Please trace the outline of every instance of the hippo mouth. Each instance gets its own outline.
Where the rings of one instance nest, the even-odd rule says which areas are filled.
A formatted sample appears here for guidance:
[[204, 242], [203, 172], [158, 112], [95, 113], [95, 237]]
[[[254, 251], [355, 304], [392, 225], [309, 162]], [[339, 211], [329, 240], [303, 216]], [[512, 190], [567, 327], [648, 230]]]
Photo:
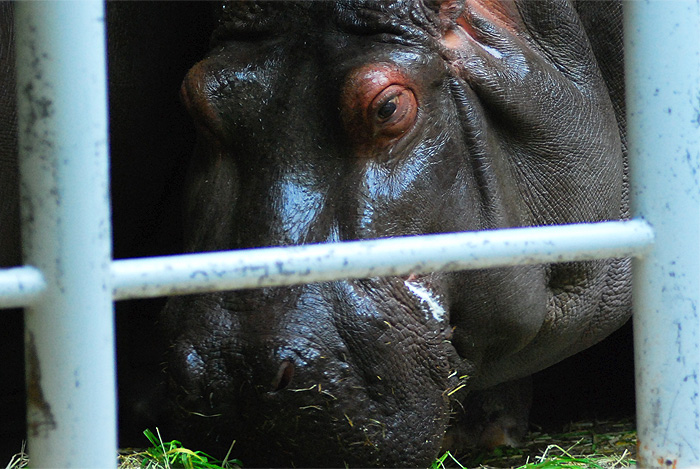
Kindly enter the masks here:
[[[422, 390], [422, 395], [408, 398], [405, 390], [395, 390], [405, 401], [415, 401], [416, 406], [402, 407], [398, 405], [399, 398], [388, 399], [378, 375], [372, 384], [352, 378], [320, 381], [310, 386], [297, 386], [296, 365], [284, 362], [279, 368], [273, 391], [261, 392], [251, 385], [242, 385], [235, 390], [235, 395], [226, 407], [200, 412], [179, 407], [180, 424], [186, 427], [186, 434], [198, 436], [193, 445], [215, 455], [223, 455], [235, 439], [233, 455], [243, 461], [264, 467], [338, 467], [361, 465], [396, 467], [406, 465], [427, 467], [441, 445], [448, 420], [435, 418], [448, 415], [448, 402], [440, 389]], [[410, 435], [406, 435], [406, 427], [411, 429]]]
[[[170, 387], [175, 396], [176, 420], [184, 433], [198, 438], [192, 443], [216, 455], [225, 453], [235, 438], [235, 457], [267, 466], [313, 466], [319, 464], [341, 467], [345, 465], [428, 465], [440, 447], [449, 419], [451, 402], [449, 390], [454, 388], [454, 364], [449, 361], [449, 317], [431, 276], [377, 279], [285, 288], [284, 298], [295, 298], [295, 306], [272, 319], [275, 307], [249, 313], [238, 308], [232, 311], [221, 308], [243, 303], [258, 304], [263, 296], [273, 305], [279, 290], [231, 294], [232, 299], [195, 300], [189, 306], [206, 304], [210, 310], [199, 315], [200, 323], [210, 324], [203, 337], [219, 334], [219, 343], [198, 342], [190, 330], [181, 333], [170, 360], [172, 369], [195, 368], [181, 376], [175, 375]], [[174, 299], [169, 308], [184, 308], [182, 300]]]

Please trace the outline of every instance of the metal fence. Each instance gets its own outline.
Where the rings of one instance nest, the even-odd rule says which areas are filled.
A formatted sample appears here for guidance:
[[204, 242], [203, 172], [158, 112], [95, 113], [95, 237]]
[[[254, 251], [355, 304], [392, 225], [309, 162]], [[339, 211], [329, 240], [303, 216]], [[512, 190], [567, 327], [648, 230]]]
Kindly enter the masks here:
[[122, 299], [416, 272], [628, 256], [634, 256], [635, 343], [638, 415], [639, 461], [643, 467], [687, 467], [700, 465], [700, 323], [697, 312], [700, 278], [700, 4], [690, 0], [625, 1], [628, 116], [632, 173], [633, 221], [438, 235], [309, 246], [112, 261], [110, 249], [104, 6], [100, 0], [17, 2], [15, 16], [18, 75], [20, 159], [25, 266], [0, 271], [0, 307], [25, 307], [29, 453], [34, 467], [107, 467], [116, 465], [116, 402], [113, 300]]

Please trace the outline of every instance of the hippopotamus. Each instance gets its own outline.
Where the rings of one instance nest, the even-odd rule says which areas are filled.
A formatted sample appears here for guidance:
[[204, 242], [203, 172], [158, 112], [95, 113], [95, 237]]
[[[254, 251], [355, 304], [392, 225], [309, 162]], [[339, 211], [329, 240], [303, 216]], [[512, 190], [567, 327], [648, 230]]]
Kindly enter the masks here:
[[[564, 0], [418, 0], [252, 1], [222, 3], [208, 54], [191, 68], [182, 82], [181, 97], [198, 133], [184, 190], [184, 233], [187, 252], [258, 248], [504, 228], [617, 220], [628, 216], [620, 3]], [[335, 466], [426, 467], [441, 450], [514, 442], [526, 430], [528, 376], [598, 342], [627, 321], [630, 315], [629, 259], [603, 260], [333, 281], [303, 285], [171, 297], [160, 318], [168, 343], [167, 374], [180, 437], [214, 451], [226, 451], [235, 439], [234, 452], [248, 466]]]

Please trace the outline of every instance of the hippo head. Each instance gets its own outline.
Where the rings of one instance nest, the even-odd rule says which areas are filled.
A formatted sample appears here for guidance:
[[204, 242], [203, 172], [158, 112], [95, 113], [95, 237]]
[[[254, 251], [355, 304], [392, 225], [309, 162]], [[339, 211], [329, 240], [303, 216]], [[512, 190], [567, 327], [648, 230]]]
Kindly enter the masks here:
[[[529, 2], [485, 0], [340, 0], [336, 1], [252, 1], [224, 3], [209, 55], [191, 69], [182, 86], [182, 97], [198, 129], [198, 144], [191, 163], [186, 212], [188, 251], [213, 251], [600, 220], [619, 218], [622, 200], [623, 158], [618, 126], [609, 95], [575, 9], [564, 0]], [[442, 446], [451, 421], [466, 422], [461, 403], [467, 395], [533, 373], [601, 339], [628, 318], [625, 261], [602, 261], [549, 266], [530, 266], [452, 273], [435, 273], [186, 296], [169, 300], [161, 319], [172, 345], [167, 367], [183, 430], [202, 439], [206, 448], [226, 449], [236, 439], [235, 452], [246, 464], [315, 466], [427, 466]]]

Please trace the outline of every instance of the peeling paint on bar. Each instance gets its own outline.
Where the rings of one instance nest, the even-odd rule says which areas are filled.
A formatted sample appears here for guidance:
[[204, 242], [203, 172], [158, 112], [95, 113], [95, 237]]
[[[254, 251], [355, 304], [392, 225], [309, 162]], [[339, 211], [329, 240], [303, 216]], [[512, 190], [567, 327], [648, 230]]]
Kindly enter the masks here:
[[[512, 229], [492, 231], [442, 234], [327, 244], [258, 249], [122, 260], [112, 261], [112, 277], [115, 300], [213, 291], [288, 285], [350, 278], [430, 272], [440, 270], [462, 270], [503, 266], [593, 259], [609, 257], [641, 256], [653, 244], [653, 230], [646, 222], [638, 220], [627, 221]], [[0, 308], [28, 306], [39, 297], [45, 288], [45, 282], [39, 270], [29, 266], [0, 270]]]
[[27, 441], [32, 467], [116, 467], [117, 434], [114, 319], [110, 280], [111, 245], [107, 145], [106, 37], [104, 3], [99, 0], [76, 0], [72, 1], [16, 1], [14, 13], [17, 67], [18, 131], [23, 253], [25, 262], [32, 266], [3, 272], [3, 278], [13, 277], [18, 289], [29, 289], [31, 302], [25, 311], [25, 341], [27, 401]]
[[503, 230], [429, 235], [325, 244], [257, 249], [122, 260], [113, 262], [112, 270], [115, 299], [136, 298], [297, 284], [351, 278], [358, 278], [483, 268], [511, 265], [519, 265], [639, 255], [653, 243], [653, 230], [646, 222], [630, 221], [509, 229]]
[[622, 2], [625, 9], [625, 57], [626, 63], [628, 128], [633, 214], [653, 224], [657, 241], [642, 261], [633, 260], [633, 281], [635, 372], [638, 441], [637, 465], [646, 468], [700, 468], [700, 258], [700, 83], [700, 3], [696, 1], [647, 0]]

